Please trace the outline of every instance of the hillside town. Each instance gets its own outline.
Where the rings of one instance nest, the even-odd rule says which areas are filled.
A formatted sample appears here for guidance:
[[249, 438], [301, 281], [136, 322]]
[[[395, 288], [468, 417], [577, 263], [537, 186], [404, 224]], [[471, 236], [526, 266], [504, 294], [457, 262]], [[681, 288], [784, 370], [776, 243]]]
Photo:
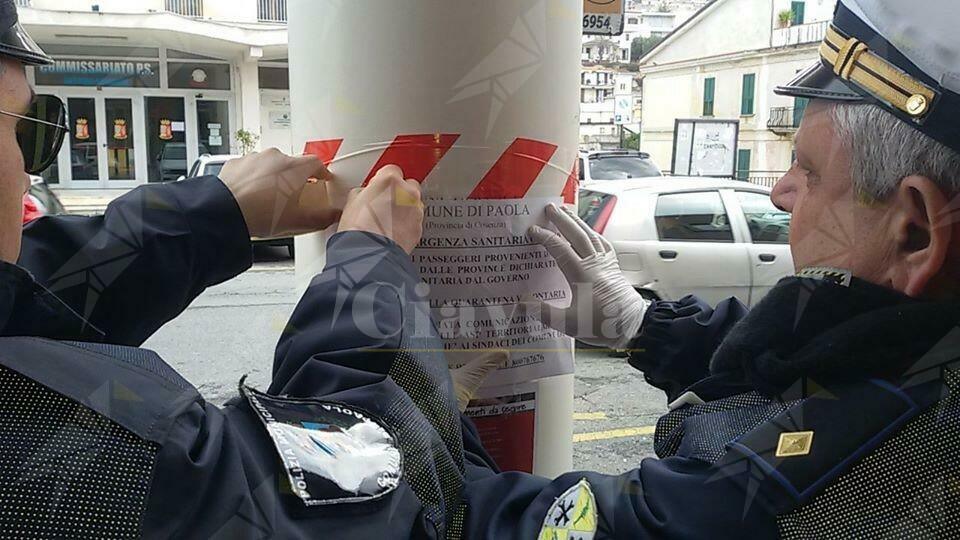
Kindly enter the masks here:
[[[629, 2], [624, 34], [617, 38], [584, 36], [581, 114], [581, 149], [594, 150], [630, 147], [649, 153], [662, 170], [671, 170], [676, 119], [732, 119], [740, 124], [735, 176], [771, 185], [792, 163], [793, 138], [802, 118], [806, 103], [803, 98], [789, 99], [773, 94], [774, 82], [788, 79], [817, 59], [817, 53], [837, 0], [719, 0], [699, 1]], [[749, 26], [750, 32], [729, 32], [736, 24]]]
[[[66, 99], [81, 130], [43, 177], [60, 192], [68, 208], [77, 212], [101, 211], [110, 200], [143, 183], [175, 180], [203, 155], [234, 155], [269, 146], [292, 152], [286, 0], [251, 0], [238, 7], [222, 0], [147, 0], [91, 3], [85, 0], [18, 0], [23, 23], [56, 59], [56, 65], [28, 70], [28, 77], [39, 87]], [[795, 72], [814, 59], [836, 0], [647, 0], [626, 2], [623, 33], [615, 37], [583, 35], [581, 53], [579, 147], [584, 151], [630, 148], [645, 151], [662, 171], [672, 172], [675, 125], [678, 119], [716, 119], [736, 122], [739, 132], [734, 176], [769, 184], [791, 163], [792, 137], [803, 115], [804, 99], [791, 100], [773, 95], [771, 82]], [[96, 35], [105, 23], [116, 37], [105, 43], [80, 45], [76, 36]], [[105, 157], [96, 148], [102, 133], [118, 130], [129, 135], [124, 138], [109, 137]], [[161, 46], [122, 46], [109, 44], [145, 40]], [[730, 25], [750, 23], [750, 32], [729, 32]], [[205, 50], [200, 55], [181, 49]], [[107, 117], [125, 119], [120, 125]]]

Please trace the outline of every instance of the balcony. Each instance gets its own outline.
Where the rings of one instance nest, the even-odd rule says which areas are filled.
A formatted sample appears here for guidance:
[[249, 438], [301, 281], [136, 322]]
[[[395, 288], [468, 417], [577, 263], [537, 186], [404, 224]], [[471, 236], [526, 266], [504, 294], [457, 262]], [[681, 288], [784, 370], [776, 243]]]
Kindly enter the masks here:
[[165, 10], [169, 12], [188, 17], [203, 17], [203, 0], [165, 0]]
[[591, 80], [589, 79], [582, 82], [581, 86], [584, 88], [600, 88], [604, 89], [608, 88], [612, 88], [615, 86], [615, 82], [611, 79], [606, 81], [600, 80], [602, 81]]
[[619, 149], [621, 145], [621, 139], [619, 134], [614, 130], [608, 134], [589, 134], [581, 133], [579, 144], [580, 150], [589, 151], [593, 151]]
[[582, 114], [590, 114], [592, 113], [608, 115], [612, 119], [614, 115], [614, 103], [612, 99], [605, 99], [602, 101], [589, 101], [581, 102], [580, 109]]
[[781, 136], [787, 136], [796, 133], [800, 125], [803, 115], [804, 110], [791, 107], [776, 107], [770, 109], [770, 117], [767, 124], [768, 129]]
[[784, 28], [773, 29], [771, 47], [784, 47], [821, 42], [824, 38], [827, 29], [831, 21], [820, 21], [812, 23], [797, 25]]
[[282, 23], [287, 21], [287, 0], [258, 0], [258, 18], [260, 22]]
[[772, 189], [777, 183], [787, 172], [769, 171], [748, 171], [746, 179], [749, 183], [766, 187]]

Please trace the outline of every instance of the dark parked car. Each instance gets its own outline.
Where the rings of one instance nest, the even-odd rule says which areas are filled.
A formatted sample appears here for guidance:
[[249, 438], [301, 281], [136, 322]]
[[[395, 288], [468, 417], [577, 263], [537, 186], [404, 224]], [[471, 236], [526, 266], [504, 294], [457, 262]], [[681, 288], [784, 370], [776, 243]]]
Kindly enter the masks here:
[[585, 183], [597, 181], [624, 180], [638, 178], [659, 177], [663, 174], [647, 153], [633, 150], [609, 150], [605, 151], [581, 152], [579, 166], [580, 180]]
[[[187, 147], [186, 143], [178, 142], [170, 142], [164, 144], [162, 149], [156, 159], [158, 169], [161, 181], [165, 182], [174, 181], [187, 174]], [[208, 153], [207, 149], [202, 143], [199, 148], [200, 155], [204, 155]]]
[[[218, 175], [224, 166], [228, 161], [242, 157], [237, 155], [205, 155], [201, 156], [191, 167], [188, 174], [177, 179], [179, 181], [190, 178], [213, 175]], [[283, 237], [266, 239], [256, 238], [252, 239], [255, 244], [266, 245], [286, 248], [291, 258], [295, 257], [295, 242], [293, 237]]]

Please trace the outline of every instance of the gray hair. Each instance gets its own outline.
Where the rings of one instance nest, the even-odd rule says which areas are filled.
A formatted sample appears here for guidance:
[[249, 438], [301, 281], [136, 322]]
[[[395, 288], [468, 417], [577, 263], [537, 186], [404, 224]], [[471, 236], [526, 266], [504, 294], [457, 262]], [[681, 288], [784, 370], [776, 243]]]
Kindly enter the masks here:
[[883, 201], [894, 192], [903, 178], [913, 175], [920, 175], [929, 178], [950, 195], [960, 193], [960, 154], [908, 125], [880, 107], [870, 104], [838, 104], [832, 108], [832, 113], [836, 134], [844, 143], [851, 156], [851, 178], [858, 193], [876, 201]]

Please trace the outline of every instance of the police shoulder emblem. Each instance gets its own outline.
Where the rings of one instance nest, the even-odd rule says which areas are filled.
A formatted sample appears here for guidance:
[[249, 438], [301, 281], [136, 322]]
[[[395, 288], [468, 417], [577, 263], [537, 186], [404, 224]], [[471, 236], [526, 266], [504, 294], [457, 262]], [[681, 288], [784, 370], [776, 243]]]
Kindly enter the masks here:
[[583, 479], [558, 497], [548, 511], [541, 528], [538, 540], [593, 540], [597, 530], [597, 511], [595, 497], [587, 479]]
[[315, 506], [359, 502], [380, 498], [395, 490], [401, 482], [403, 468], [402, 456], [395, 437], [389, 430], [389, 426], [365, 411], [345, 404], [315, 400], [281, 398], [265, 394], [241, 385], [241, 390], [272, 441], [293, 493], [307, 506]]

